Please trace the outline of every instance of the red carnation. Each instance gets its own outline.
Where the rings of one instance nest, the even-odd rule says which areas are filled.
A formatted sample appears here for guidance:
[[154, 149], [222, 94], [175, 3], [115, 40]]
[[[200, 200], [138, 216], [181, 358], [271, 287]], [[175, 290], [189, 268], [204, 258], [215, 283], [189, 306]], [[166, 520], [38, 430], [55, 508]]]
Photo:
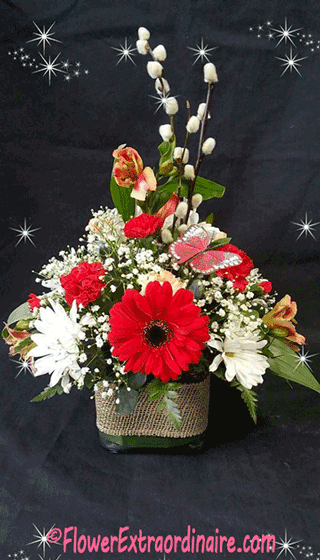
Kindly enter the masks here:
[[122, 361], [127, 360], [124, 371], [139, 372], [151, 374], [165, 382], [179, 377], [183, 370], [188, 370], [190, 364], [199, 362], [206, 341], [210, 338], [208, 325], [209, 317], [200, 315], [200, 308], [193, 303], [193, 293], [189, 290], [181, 288], [173, 296], [171, 284], [165, 281], [163, 285], [157, 281], [148, 283], [144, 297], [135, 289], [126, 290], [121, 301], [113, 306], [110, 311], [110, 324], [109, 341], [113, 348], [112, 353]]
[[81, 303], [84, 307], [90, 302], [95, 301], [100, 295], [102, 290], [105, 286], [105, 283], [99, 278], [107, 273], [100, 262], [92, 263], [83, 262], [71, 270], [70, 274], [61, 276], [60, 281], [62, 286], [65, 290], [65, 298], [70, 307], [75, 299], [78, 306]]
[[125, 224], [124, 231], [126, 237], [131, 238], [144, 238], [153, 233], [157, 230], [161, 228], [165, 220], [155, 215], [151, 215], [144, 213], [139, 216], [135, 217], [131, 219]]
[[231, 244], [226, 244], [222, 246], [215, 249], [217, 250], [231, 252], [236, 254], [240, 256], [242, 260], [240, 264], [215, 271], [217, 275], [225, 277], [232, 281], [240, 276], [244, 278], [248, 275], [253, 268], [254, 267], [253, 262], [246, 253], [235, 246]]
[[32, 312], [34, 308], [40, 308], [41, 306], [41, 302], [39, 298], [34, 293], [30, 293], [28, 299], [28, 303], [30, 312]]
[[272, 289], [272, 283], [269, 281], [262, 281], [259, 285], [262, 289], [264, 294], [270, 293]]
[[233, 280], [232, 279], [233, 284], [233, 288], [238, 291], [241, 292], [245, 291], [246, 288], [248, 284], [248, 282], [245, 277], [239, 276], [238, 277]]

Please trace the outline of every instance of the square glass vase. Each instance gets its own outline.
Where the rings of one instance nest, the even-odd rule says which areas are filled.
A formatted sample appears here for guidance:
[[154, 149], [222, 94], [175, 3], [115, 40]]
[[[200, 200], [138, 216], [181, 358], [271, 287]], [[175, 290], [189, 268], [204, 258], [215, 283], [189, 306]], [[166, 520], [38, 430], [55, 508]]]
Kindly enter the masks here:
[[117, 411], [114, 396], [101, 397], [104, 389], [102, 382], [98, 383], [98, 387], [95, 394], [96, 414], [96, 423], [99, 433], [100, 444], [111, 453], [127, 452], [171, 450], [187, 451], [199, 451], [203, 446], [208, 422], [210, 390], [210, 376], [208, 375], [202, 382], [180, 384], [176, 401], [182, 418], [180, 431], [176, 429], [169, 420], [164, 410], [158, 411], [159, 401], [151, 401], [148, 391], [144, 389], [139, 392], [137, 404], [129, 416], [120, 415]]

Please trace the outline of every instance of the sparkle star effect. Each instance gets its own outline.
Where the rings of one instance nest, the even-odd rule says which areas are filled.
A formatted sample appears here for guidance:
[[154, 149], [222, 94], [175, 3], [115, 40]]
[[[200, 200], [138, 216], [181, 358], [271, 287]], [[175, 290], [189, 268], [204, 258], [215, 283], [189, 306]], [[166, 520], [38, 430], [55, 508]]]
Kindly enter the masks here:
[[24, 220], [24, 226], [20, 226], [19, 229], [15, 228], [9, 228], [14, 231], [18, 232], [17, 238], [18, 237], [20, 238], [16, 244], [16, 247], [23, 239], [26, 244], [27, 239], [29, 241], [35, 246], [35, 245], [31, 237], [34, 237], [33, 231], [34, 232], [42, 228], [37, 228], [31, 229], [31, 225], [27, 227], [26, 220], [25, 218]]
[[280, 24], [280, 29], [276, 29], [272, 28], [271, 29], [277, 33], [280, 38], [276, 46], [277, 47], [284, 39], [284, 43], [287, 44], [287, 39], [291, 42], [294, 47], [295, 45], [292, 39], [295, 35], [293, 34], [303, 28], [292, 29], [292, 24], [288, 29], [287, 24], [287, 18], [285, 18], [285, 25], [283, 28]]
[[32, 371], [28, 360], [27, 360], [21, 359], [23, 360], [10, 360], [13, 362], [17, 364], [18, 364], [18, 368], [19, 370], [16, 376], [17, 378], [22, 372], [26, 373], [28, 371], [30, 374]]
[[133, 55], [134, 57], [134, 52], [137, 48], [131, 48], [131, 44], [128, 47], [127, 38], [125, 38], [125, 44], [123, 45], [120, 44], [120, 48], [115, 47], [111, 47], [112, 49], [118, 51], [119, 53], [120, 54], [116, 55], [120, 57], [117, 63], [117, 66], [124, 58], [126, 63], [128, 59], [135, 65], [136, 65], [132, 57]]
[[204, 58], [207, 62], [210, 62], [208, 56], [211, 56], [210, 51], [217, 49], [219, 47], [216, 47], [208, 48], [208, 45], [204, 46], [203, 39], [202, 37], [201, 40], [201, 46], [197, 45], [196, 49], [192, 47], [186, 47], [189, 49], [195, 51], [194, 57], [195, 56], [197, 57], [193, 63], [193, 66], [201, 57], [201, 61], [202, 63]]
[[304, 233], [306, 238], [309, 233], [316, 241], [315, 235], [314, 237], [312, 230], [314, 230], [320, 223], [320, 222], [314, 222], [313, 224], [312, 220], [310, 220], [308, 222], [307, 211], [305, 214], [305, 221], [301, 220], [300, 222], [290, 222], [293, 224], [298, 226], [298, 230], [301, 230], [301, 232], [297, 238], [296, 240], [298, 240], [303, 234]]
[[297, 67], [302, 65], [298, 63], [308, 57], [297, 58], [297, 53], [293, 58], [292, 53], [292, 48], [290, 45], [290, 55], [289, 57], [286, 53], [285, 56], [287, 58], [275, 57], [278, 59], [284, 61], [284, 62], [285, 63], [280, 66], [285, 66], [285, 68], [280, 77], [290, 68], [290, 73], [292, 73], [292, 69], [294, 69], [302, 78], [302, 76]]
[[32, 536], [36, 537], [36, 540], [29, 543], [27, 545], [38, 544], [38, 549], [41, 545], [42, 547], [42, 554], [44, 558], [45, 554], [46, 546], [51, 547], [50, 543], [47, 538], [50, 533], [54, 527], [54, 524], [48, 532], [45, 531], [45, 528], [43, 528], [43, 532], [41, 532], [34, 523], [33, 525], [37, 533]]
[[50, 41], [58, 42], [60, 43], [62, 42], [52, 37], [54, 33], [54, 32], [50, 33], [50, 31], [54, 25], [56, 23], [55, 22], [50, 26], [48, 30], [45, 29], [45, 26], [43, 26], [43, 31], [41, 31], [41, 30], [35, 22], [33, 22], [33, 23], [38, 30], [38, 34], [37, 32], [33, 32], [33, 34], [37, 36], [36, 37], [26, 42], [30, 43], [28, 42], [38, 41], [37, 45], [40, 45], [42, 42], [43, 54], [45, 54], [45, 47], [47, 43], [50, 47], [51, 46]]
[[158, 96], [150, 95], [149, 96], [156, 100], [156, 104], [159, 105], [154, 114], [162, 107], [165, 109], [163, 110], [165, 110], [169, 97], [172, 98], [173, 96], [176, 100], [177, 95], [176, 97], [171, 95], [169, 94], [171, 93], [159, 93]]
[[48, 74], [49, 81], [49, 85], [51, 85], [51, 77], [52, 73], [55, 77], [56, 76], [56, 72], [60, 72], [64, 73], [66, 72], [58, 67], [59, 63], [55, 64], [57, 60], [61, 53], [60, 53], [56, 56], [52, 62], [51, 63], [51, 59], [50, 55], [48, 61], [43, 57], [41, 53], [39, 53], [44, 62], [39, 64], [44, 68], [42, 68], [33, 72], [34, 73], [40, 72], [44, 72], [44, 75]]
[[311, 358], [312, 358], [318, 355], [318, 353], [312, 354], [311, 355], [309, 351], [305, 352], [304, 349], [304, 345], [301, 349], [301, 351], [297, 353], [296, 357], [297, 363], [298, 361], [296, 368], [295, 366], [295, 370], [301, 364], [305, 364], [309, 369], [312, 373], [311, 365], [310, 367], [309, 362], [311, 363]]
[[280, 546], [279, 547], [280, 551], [276, 559], [283, 553], [286, 558], [288, 551], [292, 558], [296, 558], [295, 557], [292, 551], [294, 549], [295, 545], [302, 541], [303, 540], [293, 541], [292, 543], [292, 539], [291, 537], [288, 541], [287, 535], [287, 531], [285, 528], [285, 535], [284, 540], [280, 538], [280, 542], [275, 541], [277, 542], [275, 543]]
[[61, 61], [61, 65], [63, 69], [68, 70], [71, 65], [72, 64], [68, 61], [70, 60], [65, 60], [67, 61]]

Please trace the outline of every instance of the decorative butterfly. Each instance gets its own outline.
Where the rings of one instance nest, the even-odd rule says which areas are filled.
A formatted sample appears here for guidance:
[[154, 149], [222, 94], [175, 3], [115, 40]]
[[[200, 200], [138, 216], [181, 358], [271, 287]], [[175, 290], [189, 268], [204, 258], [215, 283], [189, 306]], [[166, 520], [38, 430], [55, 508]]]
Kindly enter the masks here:
[[240, 256], [231, 252], [227, 252], [208, 249], [210, 242], [210, 235], [200, 226], [195, 224], [190, 226], [180, 238], [169, 245], [169, 251], [170, 255], [178, 260], [178, 265], [188, 261], [192, 269], [201, 274], [209, 274], [217, 270], [226, 268], [240, 264], [242, 260]]

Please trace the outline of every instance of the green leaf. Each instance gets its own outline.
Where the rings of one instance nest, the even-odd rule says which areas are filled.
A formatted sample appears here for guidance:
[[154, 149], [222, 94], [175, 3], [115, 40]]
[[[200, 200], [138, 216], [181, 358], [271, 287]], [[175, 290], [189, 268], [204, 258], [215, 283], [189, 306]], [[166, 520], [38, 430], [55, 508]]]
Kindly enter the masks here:
[[110, 184], [110, 190], [113, 202], [118, 211], [121, 215], [125, 223], [132, 217], [133, 217], [135, 208], [134, 203], [134, 198], [131, 197], [131, 188], [122, 187], [117, 184], [113, 175], [112, 174]]
[[177, 405], [175, 401], [178, 395], [178, 391], [182, 384], [172, 382], [168, 383], [164, 383], [158, 379], [154, 379], [147, 387], [151, 400], [160, 400], [158, 407], [158, 410], [164, 410], [168, 418], [176, 429], [179, 430], [181, 429], [181, 415]]
[[136, 390], [142, 388], [145, 384], [147, 379], [147, 375], [139, 372], [137, 373], [129, 373], [128, 376], [128, 384], [131, 389], [135, 389]]
[[157, 147], [160, 153], [159, 168], [159, 173], [162, 175], [167, 175], [172, 170], [173, 164], [173, 156], [176, 145], [176, 140], [175, 136], [169, 141], [164, 141]]
[[9, 316], [7, 323], [9, 326], [21, 320], [32, 318], [33, 316], [29, 309], [29, 305], [27, 301], [16, 308]]
[[198, 193], [202, 195], [203, 199], [206, 200], [212, 198], [221, 198], [224, 194], [226, 188], [212, 181], [198, 176], [195, 185], [194, 194]]
[[270, 368], [272, 372], [289, 381], [295, 382], [320, 393], [320, 385], [316, 379], [305, 364], [300, 361], [295, 351], [292, 349], [282, 340], [274, 338], [268, 348], [272, 352], [273, 356], [272, 358], [268, 358]]
[[127, 416], [131, 414], [136, 405], [139, 393], [135, 390], [132, 389], [128, 392], [126, 385], [119, 388], [117, 396], [119, 399], [119, 403], [116, 404], [116, 408], [117, 412], [121, 415]]
[[222, 246], [226, 244], [230, 243], [231, 239], [230, 237], [225, 237], [227, 238], [222, 238], [215, 241], [213, 241], [212, 246], [214, 248]]
[[32, 402], [39, 402], [51, 398], [56, 394], [62, 394], [63, 390], [60, 384], [57, 384], [56, 386], [50, 387], [45, 388], [43, 392], [36, 396], [30, 401]]
[[248, 408], [251, 416], [254, 422], [257, 423], [257, 412], [256, 414], [257, 406], [257, 402], [258, 398], [256, 393], [253, 391], [245, 388], [240, 385], [241, 386], [237, 387], [241, 392], [241, 396]]
[[155, 378], [147, 385], [146, 389], [148, 390], [149, 394], [151, 400], [157, 400], [163, 397], [165, 393], [165, 385], [160, 379], [156, 378]]
[[210, 213], [207, 217], [205, 221], [207, 222], [205, 223], [208, 223], [212, 225], [214, 220], [214, 214], [212, 213]]
[[169, 390], [167, 394], [164, 397], [160, 404], [161, 406], [163, 401], [164, 405], [163, 408], [168, 418], [174, 427], [180, 432], [181, 427], [182, 419], [177, 403], [175, 401], [178, 395], [177, 391]]

